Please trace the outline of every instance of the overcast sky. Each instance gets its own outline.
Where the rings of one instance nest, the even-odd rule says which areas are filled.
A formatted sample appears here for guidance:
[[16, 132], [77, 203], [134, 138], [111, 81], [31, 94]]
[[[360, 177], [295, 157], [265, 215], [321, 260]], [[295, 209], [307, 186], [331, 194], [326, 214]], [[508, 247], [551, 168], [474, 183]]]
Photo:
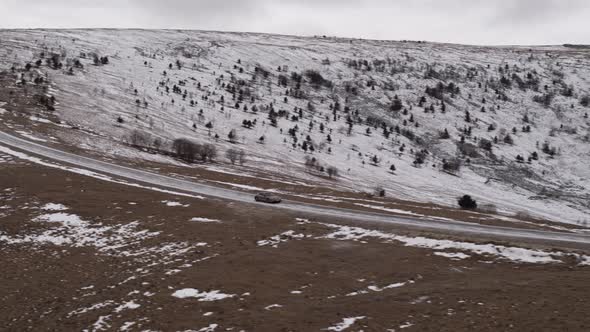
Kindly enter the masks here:
[[590, 43], [590, 0], [319, 0], [0, 0], [0, 28], [71, 28], [75, 27], [142, 28], [169, 28], [261, 32], [302, 35], [333, 35], [347, 37], [400, 40], [404, 39], [476, 44], [537, 44]]

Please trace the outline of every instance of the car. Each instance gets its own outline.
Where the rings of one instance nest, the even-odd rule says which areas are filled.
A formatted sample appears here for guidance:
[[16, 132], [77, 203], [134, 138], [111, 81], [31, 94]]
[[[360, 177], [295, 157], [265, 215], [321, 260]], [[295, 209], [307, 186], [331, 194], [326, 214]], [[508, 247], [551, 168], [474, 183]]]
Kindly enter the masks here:
[[274, 194], [266, 192], [262, 192], [255, 195], [255, 201], [260, 202], [272, 204], [277, 204], [281, 202], [282, 200], [280, 197]]

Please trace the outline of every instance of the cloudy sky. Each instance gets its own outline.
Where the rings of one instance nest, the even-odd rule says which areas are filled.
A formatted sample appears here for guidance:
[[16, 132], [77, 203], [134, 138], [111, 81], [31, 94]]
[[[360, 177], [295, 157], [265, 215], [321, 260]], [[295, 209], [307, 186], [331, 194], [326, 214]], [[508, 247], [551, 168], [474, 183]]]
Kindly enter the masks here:
[[170, 28], [262, 32], [303, 35], [330, 35], [377, 39], [405, 39], [478, 44], [537, 44], [590, 43], [590, 0], [249, 0], [0, 0], [0, 28], [60, 28], [83, 27], [136, 28]]

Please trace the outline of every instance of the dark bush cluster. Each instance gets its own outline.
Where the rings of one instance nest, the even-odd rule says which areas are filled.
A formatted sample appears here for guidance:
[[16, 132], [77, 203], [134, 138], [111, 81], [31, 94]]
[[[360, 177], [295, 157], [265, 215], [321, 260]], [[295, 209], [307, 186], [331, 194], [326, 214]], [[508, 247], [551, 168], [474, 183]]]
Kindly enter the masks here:
[[459, 199], [458, 202], [459, 206], [463, 209], [468, 210], [473, 210], [477, 208], [477, 202], [469, 195], [465, 195]]
[[214, 145], [208, 144], [201, 144], [195, 143], [187, 139], [176, 139], [173, 143], [173, 150], [177, 157], [189, 163], [193, 163], [198, 159], [203, 162], [213, 161], [217, 155], [217, 151]]
[[306, 78], [310, 81], [310, 83], [316, 86], [324, 86], [328, 88], [330, 88], [334, 85], [331, 81], [327, 80], [318, 72], [314, 70], [307, 70], [305, 73]]

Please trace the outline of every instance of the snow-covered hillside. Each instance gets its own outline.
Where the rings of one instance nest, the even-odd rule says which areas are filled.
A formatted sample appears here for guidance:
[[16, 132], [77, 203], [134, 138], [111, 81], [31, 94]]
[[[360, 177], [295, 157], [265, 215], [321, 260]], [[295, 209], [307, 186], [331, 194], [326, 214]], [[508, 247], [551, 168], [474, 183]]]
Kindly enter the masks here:
[[[217, 163], [230, 163], [225, 156], [228, 149], [244, 150], [249, 166], [295, 177], [311, 184], [319, 183], [353, 191], [370, 191], [382, 186], [391, 197], [453, 206], [458, 195], [471, 194], [480, 205], [493, 204], [502, 212], [523, 212], [561, 222], [576, 223], [590, 222], [590, 136], [589, 132], [590, 52], [562, 47], [509, 47], [495, 48], [426, 43], [281, 36], [257, 34], [185, 31], [113, 30], [5, 30], [0, 32], [0, 68], [24, 78], [26, 84], [49, 84], [48, 93], [56, 98], [53, 114], [65, 124], [86, 130], [61, 132], [60, 136], [73, 144], [110, 154], [176, 162], [172, 159], [139, 152], [129, 144], [172, 151], [174, 139], [184, 138], [218, 147]], [[336, 168], [339, 175], [330, 180], [326, 170]]]

